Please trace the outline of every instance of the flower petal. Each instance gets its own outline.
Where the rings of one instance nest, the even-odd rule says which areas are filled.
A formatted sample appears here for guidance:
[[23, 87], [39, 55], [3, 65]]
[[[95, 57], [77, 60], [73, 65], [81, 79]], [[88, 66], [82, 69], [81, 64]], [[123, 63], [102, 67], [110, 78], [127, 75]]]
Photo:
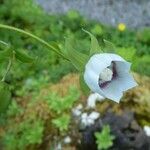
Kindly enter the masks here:
[[109, 53], [105, 53], [103, 54], [109, 55], [109, 56], [112, 62], [113, 61], [125, 61], [122, 57], [116, 54]]
[[119, 81], [122, 88], [122, 91], [125, 91], [134, 87], [138, 85], [135, 81], [133, 77], [130, 73], [125, 73], [121, 75], [120, 75], [117, 80]]
[[129, 72], [131, 64], [132, 63], [126, 62], [116, 62], [116, 67], [118, 75], [117, 79], [119, 84], [120, 87], [121, 85], [122, 91], [125, 91], [134, 87], [138, 85], [135, 81], [133, 77]]
[[129, 72], [131, 65], [131, 63], [126, 61], [115, 61], [116, 65], [116, 67], [118, 74], [124, 74], [124, 72]]
[[85, 70], [92, 70], [97, 74], [99, 75], [102, 71], [103, 70], [111, 64], [111, 60], [109, 56], [110, 55], [103, 53], [105, 54], [96, 54], [92, 56], [89, 60], [86, 65]]
[[110, 66], [111, 63], [113, 59], [117, 60], [121, 60], [123, 59], [119, 56], [114, 54], [102, 53], [104, 54], [96, 54], [91, 57], [87, 63], [85, 67], [84, 78], [84, 79], [86, 83], [92, 91], [96, 92], [103, 96], [104, 96], [104, 95], [98, 84], [99, 76], [102, 71], [107, 67]]
[[[85, 67], [84, 78], [85, 81], [91, 90], [105, 97], [115, 101], [118, 102], [120, 102], [119, 101], [123, 95], [123, 91], [125, 91], [137, 85], [132, 76], [128, 73], [130, 69], [131, 64], [118, 55], [109, 53], [104, 53], [102, 54], [96, 54], [91, 57], [87, 63]], [[99, 79], [99, 76], [102, 71], [109, 66], [110, 66], [112, 61], [116, 62], [116, 67], [117, 75], [116, 79], [112, 80], [105, 88], [100, 88], [98, 83]]]
[[99, 76], [99, 75], [94, 72], [92, 72], [94, 71], [90, 69], [86, 69], [84, 75], [84, 79], [86, 83], [92, 91], [93, 91], [102, 95], [103, 95], [103, 93], [98, 84]]
[[102, 90], [106, 98], [110, 99], [118, 103], [119, 103], [120, 100], [123, 95], [123, 94], [122, 90], [120, 86], [118, 86], [118, 80], [113, 80], [111, 83]]

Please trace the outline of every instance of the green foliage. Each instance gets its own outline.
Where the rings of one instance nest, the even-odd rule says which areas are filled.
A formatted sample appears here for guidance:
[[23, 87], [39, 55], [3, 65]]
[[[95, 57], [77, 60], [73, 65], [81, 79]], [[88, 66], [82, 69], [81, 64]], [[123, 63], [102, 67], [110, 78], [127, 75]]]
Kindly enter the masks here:
[[69, 12], [68, 10], [67, 17], [70, 19], [75, 20], [79, 18], [80, 16], [78, 12], [74, 10], [70, 10]]
[[[1, 128], [2, 124], [5, 129], [4, 134], [2, 138], [2, 141], [6, 150], [14, 150], [18, 149], [21, 150], [25, 150], [29, 148], [33, 149], [37, 149], [37, 145], [39, 146], [42, 142], [45, 131], [47, 132], [47, 131], [49, 127], [51, 129], [48, 134], [54, 135], [53, 130], [55, 131], [57, 128], [60, 132], [60, 134], [62, 134], [68, 130], [68, 128], [70, 121], [71, 116], [70, 115], [71, 110], [74, 104], [79, 98], [80, 94], [76, 87], [70, 87], [70, 88], [67, 95], [63, 97], [58, 95], [54, 91], [50, 92], [46, 95], [42, 95], [42, 99], [41, 97], [41, 93], [39, 92], [44, 85], [46, 85], [47, 84], [42, 85], [42, 82], [44, 82], [44, 79], [39, 79], [39, 82], [34, 79], [29, 79], [31, 80], [26, 81], [25, 87], [22, 87], [24, 91], [26, 89], [27, 91], [32, 89], [36, 89], [36, 90], [32, 91], [32, 98], [29, 99], [29, 101], [24, 101], [20, 103], [25, 103], [25, 107], [14, 99], [13, 100], [9, 106], [4, 118], [0, 118]], [[41, 115], [41, 117], [38, 116], [43, 113], [47, 115]], [[50, 112], [50, 115], [46, 113], [46, 112]], [[39, 103], [43, 105], [41, 105], [37, 104]], [[46, 120], [44, 119], [46, 116]], [[46, 107], [42, 107], [45, 106], [46, 104]], [[38, 90], [36, 87], [37, 86]]]
[[52, 120], [52, 123], [62, 132], [68, 129], [68, 126], [70, 122], [70, 116], [66, 114], [63, 114], [63, 115], [57, 118]]
[[95, 24], [91, 30], [92, 33], [99, 36], [103, 35], [103, 31], [104, 33], [102, 26], [99, 24]]
[[86, 83], [85, 82], [83, 77], [83, 73], [80, 74], [80, 80], [79, 78], [80, 82], [80, 87], [83, 93], [88, 96], [90, 94], [90, 90]]
[[123, 48], [125, 47], [120, 47], [119, 49], [119, 46], [116, 50], [116, 53], [123, 57], [124, 59], [128, 61], [133, 62], [134, 65], [134, 59], [136, 56], [136, 49], [133, 47]]
[[115, 137], [114, 136], [110, 134], [110, 129], [109, 125], [105, 125], [104, 127], [103, 125], [103, 128], [101, 132], [96, 132], [95, 134], [97, 146], [99, 150], [105, 149], [103, 150], [105, 150], [111, 147], [112, 145], [113, 147], [113, 141]]
[[64, 113], [63, 112], [68, 110], [72, 108], [74, 103], [79, 99], [80, 94], [78, 90], [76, 90], [78, 89], [74, 87], [70, 87], [70, 89], [67, 95], [63, 97], [60, 96], [56, 93], [50, 93], [46, 98], [47, 101], [50, 108], [51, 109], [57, 113], [58, 114]]
[[16, 50], [15, 53], [15, 57], [19, 60], [24, 63], [32, 63], [36, 60], [35, 59], [27, 55], [25, 52]]
[[4, 48], [6, 49], [0, 51], [0, 63], [2, 63], [9, 60], [9, 59], [12, 54], [12, 50], [11, 49], [7, 47], [8, 48]]
[[72, 38], [66, 38], [65, 43], [65, 50], [66, 50], [65, 54], [70, 61], [76, 68], [77, 70], [82, 71], [84, 70], [84, 67], [88, 59], [88, 56], [80, 52], [75, 49], [74, 50], [73, 44], [74, 46], [74, 39]]
[[145, 75], [150, 76], [150, 67], [146, 67], [149, 66], [150, 66], [150, 56], [149, 55], [145, 55], [141, 57], [136, 57], [132, 66], [133, 66], [133, 70], [135, 70], [135, 72], [138, 68], [138, 72], [141, 74]]
[[32, 121], [27, 120], [14, 127], [15, 128], [10, 128], [5, 135], [3, 139], [4, 141], [5, 149], [8, 150], [14, 150], [18, 149], [20, 150], [24, 150], [26, 149], [28, 145], [36, 144], [40, 144], [42, 142], [43, 132], [43, 125], [42, 121], [38, 120]]
[[[73, 10], [69, 11], [66, 16], [52, 16], [45, 13], [39, 6], [35, 4], [33, 0], [12, 0], [0, 0], [0, 17], [1, 23], [10, 24], [17, 27], [25, 29], [27, 31], [29, 31], [51, 43], [53, 41], [64, 47], [64, 37], [75, 37], [78, 41], [77, 46], [75, 50], [88, 54], [88, 48], [90, 44], [89, 36], [82, 31], [81, 32], [81, 28], [85, 29], [92, 32], [98, 40], [101, 47], [102, 43], [102, 38], [112, 42], [117, 46], [115, 47], [121, 47], [125, 50], [131, 47], [136, 49], [135, 55], [139, 57], [144, 56], [150, 54], [150, 49], [148, 44], [137, 38], [138, 31], [128, 29], [121, 33], [115, 28], [110, 27], [102, 25], [99, 22], [89, 21], [79, 15], [79, 13]], [[0, 40], [2, 40], [10, 45], [13, 45], [13, 48], [18, 51], [24, 52], [32, 58], [39, 57], [34, 64], [23, 64], [19, 62], [15, 62], [13, 68], [11, 72], [11, 77], [7, 77], [7, 80], [13, 85], [14, 93], [16, 88], [19, 88], [24, 81], [24, 79], [30, 76], [39, 78], [39, 77], [44, 75], [45, 70], [48, 70], [47, 74], [52, 82], [56, 82], [64, 75], [70, 72], [74, 72], [75, 70], [69, 63], [61, 59], [57, 55], [52, 52], [47, 50], [47, 48], [40, 44], [39, 44], [34, 40], [20, 34], [5, 30], [0, 30]], [[148, 65], [146, 68], [147, 60], [145, 63], [144, 58], [141, 63], [145, 68], [141, 71], [135, 64], [134, 71], [142, 73], [150, 76]], [[2, 77], [2, 72], [7, 68], [0, 66], [0, 67], [0, 77]], [[138, 64], [139, 59], [136, 59], [132, 62]], [[148, 36], [144, 35], [139, 39], [143, 39]], [[143, 34], [147, 34], [150, 32], [146, 32]]]
[[[67, 131], [70, 120], [69, 114], [74, 104], [78, 99], [80, 94], [76, 88], [71, 88], [66, 96], [62, 97], [52, 91], [49, 92], [48, 96], [43, 95], [43, 99], [48, 103], [48, 110], [46, 109], [42, 110], [51, 114], [48, 118], [49, 122], [39, 117], [36, 113], [40, 109], [32, 106], [34, 105], [40, 101], [39, 95], [41, 88], [51, 82], [58, 82], [61, 77], [70, 72], [75, 72], [75, 70], [70, 63], [62, 59], [56, 54], [50, 51], [45, 47], [33, 39], [21, 34], [10, 31], [0, 29], [0, 80], [6, 71], [7, 64], [10, 57], [12, 57], [12, 52], [16, 50], [17, 58], [14, 62], [10, 73], [7, 75], [6, 80], [9, 84], [14, 98], [9, 106], [7, 105], [11, 102], [9, 89], [4, 91], [3, 84], [0, 88], [0, 112], [5, 112], [6, 108], [8, 108], [7, 112], [0, 118], [1, 126], [5, 132], [2, 138], [5, 150], [10, 150], [39, 149], [35, 146], [42, 143], [44, 138], [45, 130], [53, 125], [53, 129], [57, 128], [62, 132]], [[0, 0], [0, 19], [1, 23], [7, 24], [24, 29], [25, 30], [31, 32], [47, 41], [55, 47], [57, 42], [62, 53], [66, 53], [64, 37], [69, 37], [77, 39], [77, 42], [71, 45], [69, 40], [67, 41], [69, 46], [68, 51], [70, 51], [69, 58], [77, 69], [82, 70], [80, 64], [84, 64], [86, 62], [85, 55], [89, 55], [89, 49], [90, 43], [94, 54], [99, 50], [97, 43], [100, 43], [100, 47], [108, 45], [112, 47], [111, 43], [105, 42], [101, 39], [106, 39], [116, 45], [116, 53], [117, 53], [129, 61], [133, 62], [132, 66], [134, 71], [150, 76], [150, 67], [149, 28], [142, 30], [126, 30], [121, 33], [115, 28], [102, 25], [95, 21], [89, 21], [81, 16], [78, 12], [70, 10], [66, 16], [49, 15], [42, 10], [39, 6], [35, 4], [33, 0]], [[110, 133], [110, 129], [106, 126], [101, 133], [96, 133], [98, 148], [105, 149], [111, 146], [114, 138]], [[83, 74], [80, 81], [82, 82], [81, 86], [88, 94], [88, 90], [86, 86], [83, 82]], [[89, 35], [80, 30], [83, 28], [91, 32], [91, 44], [90, 42]], [[28, 94], [30, 101], [19, 98]], [[78, 63], [74, 56], [82, 62]], [[33, 107], [33, 112], [29, 110], [31, 106]], [[53, 135], [52, 130], [49, 131], [49, 133]], [[30, 111], [27, 116], [26, 111]], [[23, 61], [26, 64], [22, 64]], [[15, 100], [19, 99], [19, 102]]]
[[6, 83], [1, 81], [0, 84], [0, 114], [5, 112], [8, 107], [9, 103], [10, 105], [11, 97], [11, 93], [9, 89], [9, 87]]
[[137, 34], [137, 39], [142, 42], [147, 44], [150, 45], [150, 28], [146, 27], [148, 28], [144, 28], [138, 31]]
[[116, 52], [116, 48], [114, 44], [109, 41], [108, 41], [104, 39], [104, 46], [103, 51], [107, 53], [115, 53]]
[[18, 114], [19, 114], [23, 113], [23, 108], [20, 107], [14, 99], [13, 99], [10, 105], [9, 106], [9, 107], [6, 113], [7, 115], [7, 117], [13, 117], [17, 115]]

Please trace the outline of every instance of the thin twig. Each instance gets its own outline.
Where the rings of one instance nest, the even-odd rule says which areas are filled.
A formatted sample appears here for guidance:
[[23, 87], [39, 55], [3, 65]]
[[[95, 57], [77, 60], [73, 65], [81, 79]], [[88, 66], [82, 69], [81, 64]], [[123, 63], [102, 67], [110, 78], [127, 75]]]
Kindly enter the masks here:
[[4, 82], [7, 75], [10, 70], [10, 69], [12, 65], [12, 59], [10, 57], [9, 62], [7, 66], [6, 72], [3, 77], [1, 81]]

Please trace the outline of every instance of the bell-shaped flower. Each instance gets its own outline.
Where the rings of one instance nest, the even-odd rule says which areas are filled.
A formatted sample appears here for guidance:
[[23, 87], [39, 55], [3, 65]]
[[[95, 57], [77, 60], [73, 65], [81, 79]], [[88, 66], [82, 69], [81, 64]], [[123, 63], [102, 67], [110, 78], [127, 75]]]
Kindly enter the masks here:
[[97, 93], [103, 96], [116, 102], [119, 102], [122, 96], [123, 96], [123, 92], [127, 90], [136, 86], [137, 86], [137, 84], [131, 74], [129, 73], [131, 64], [118, 55], [109, 53], [103, 53], [99, 54], [94, 54], [88, 61], [85, 67], [84, 78], [85, 81], [88, 86], [92, 91]]

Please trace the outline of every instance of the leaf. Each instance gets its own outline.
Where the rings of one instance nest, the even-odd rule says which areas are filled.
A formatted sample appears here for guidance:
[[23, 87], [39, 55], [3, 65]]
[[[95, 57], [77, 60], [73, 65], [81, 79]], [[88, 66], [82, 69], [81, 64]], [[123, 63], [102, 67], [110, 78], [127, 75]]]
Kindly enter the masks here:
[[79, 52], [73, 48], [74, 42], [73, 38], [66, 38], [65, 45], [65, 51], [66, 55], [71, 62], [76, 68], [77, 70], [82, 71], [83, 71], [86, 63], [88, 59], [88, 56], [84, 54]]
[[113, 140], [116, 138], [114, 136], [110, 134], [110, 126], [109, 125], [105, 125], [104, 127], [103, 125], [103, 128], [101, 132], [97, 132], [95, 133], [96, 141], [98, 149], [102, 150], [100, 149], [106, 149], [110, 148], [113, 144]]
[[61, 114], [63, 112], [71, 109], [76, 101], [79, 99], [80, 95], [79, 89], [78, 91], [77, 88], [73, 86], [71, 86], [68, 91], [68, 94], [66, 96], [62, 97], [60, 96], [56, 93], [50, 93], [46, 99], [49, 106], [51, 110], [52, 110], [58, 114]]
[[97, 53], [101, 53], [102, 51], [99, 45], [97, 38], [91, 33], [83, 29], [83, 31], [90, 35], [91, 41], [90, 55], [97, 54]]
[[15, 50], [15, 55], [17, 59], [24, 63], [33, 63], [36, 59], [31, 57], [26, 53], [21, 51]]
[[87, 86], [85, 82], [83, 77], [83, 73], [81, 74], [80, 75], [80, 85], [81, 89], [85, 95], [89, 95], [90, 91], [89, 87]]
[[104, 39], [103, 42], [104, 40], [104, 51], [107, 53], [115, 53], [115, 49], [116, 49], [115, 45], [109, 41], [108, 41]]
[[4, 82], [0, 82], [0, 114], [5, 112], [8, 107], [9, 103], [10, 105], [11, 95], [11, 91], [10, 93], [8, 85]]
[[9, 48], [6, 49], [1, 51], [0, 52], [0, 63], [4, 62], [4, 61], [9, 59], [9, 58], [12, 54], [12, 50]]
[[64, 131], [68, 129], [68, 126], [70, 122], [70, 116], [66, 114], [63, 114], [63, 115], [57, 118], [52, 120], [52, 123], [58, 128], [59, 128], [60, 131]]

